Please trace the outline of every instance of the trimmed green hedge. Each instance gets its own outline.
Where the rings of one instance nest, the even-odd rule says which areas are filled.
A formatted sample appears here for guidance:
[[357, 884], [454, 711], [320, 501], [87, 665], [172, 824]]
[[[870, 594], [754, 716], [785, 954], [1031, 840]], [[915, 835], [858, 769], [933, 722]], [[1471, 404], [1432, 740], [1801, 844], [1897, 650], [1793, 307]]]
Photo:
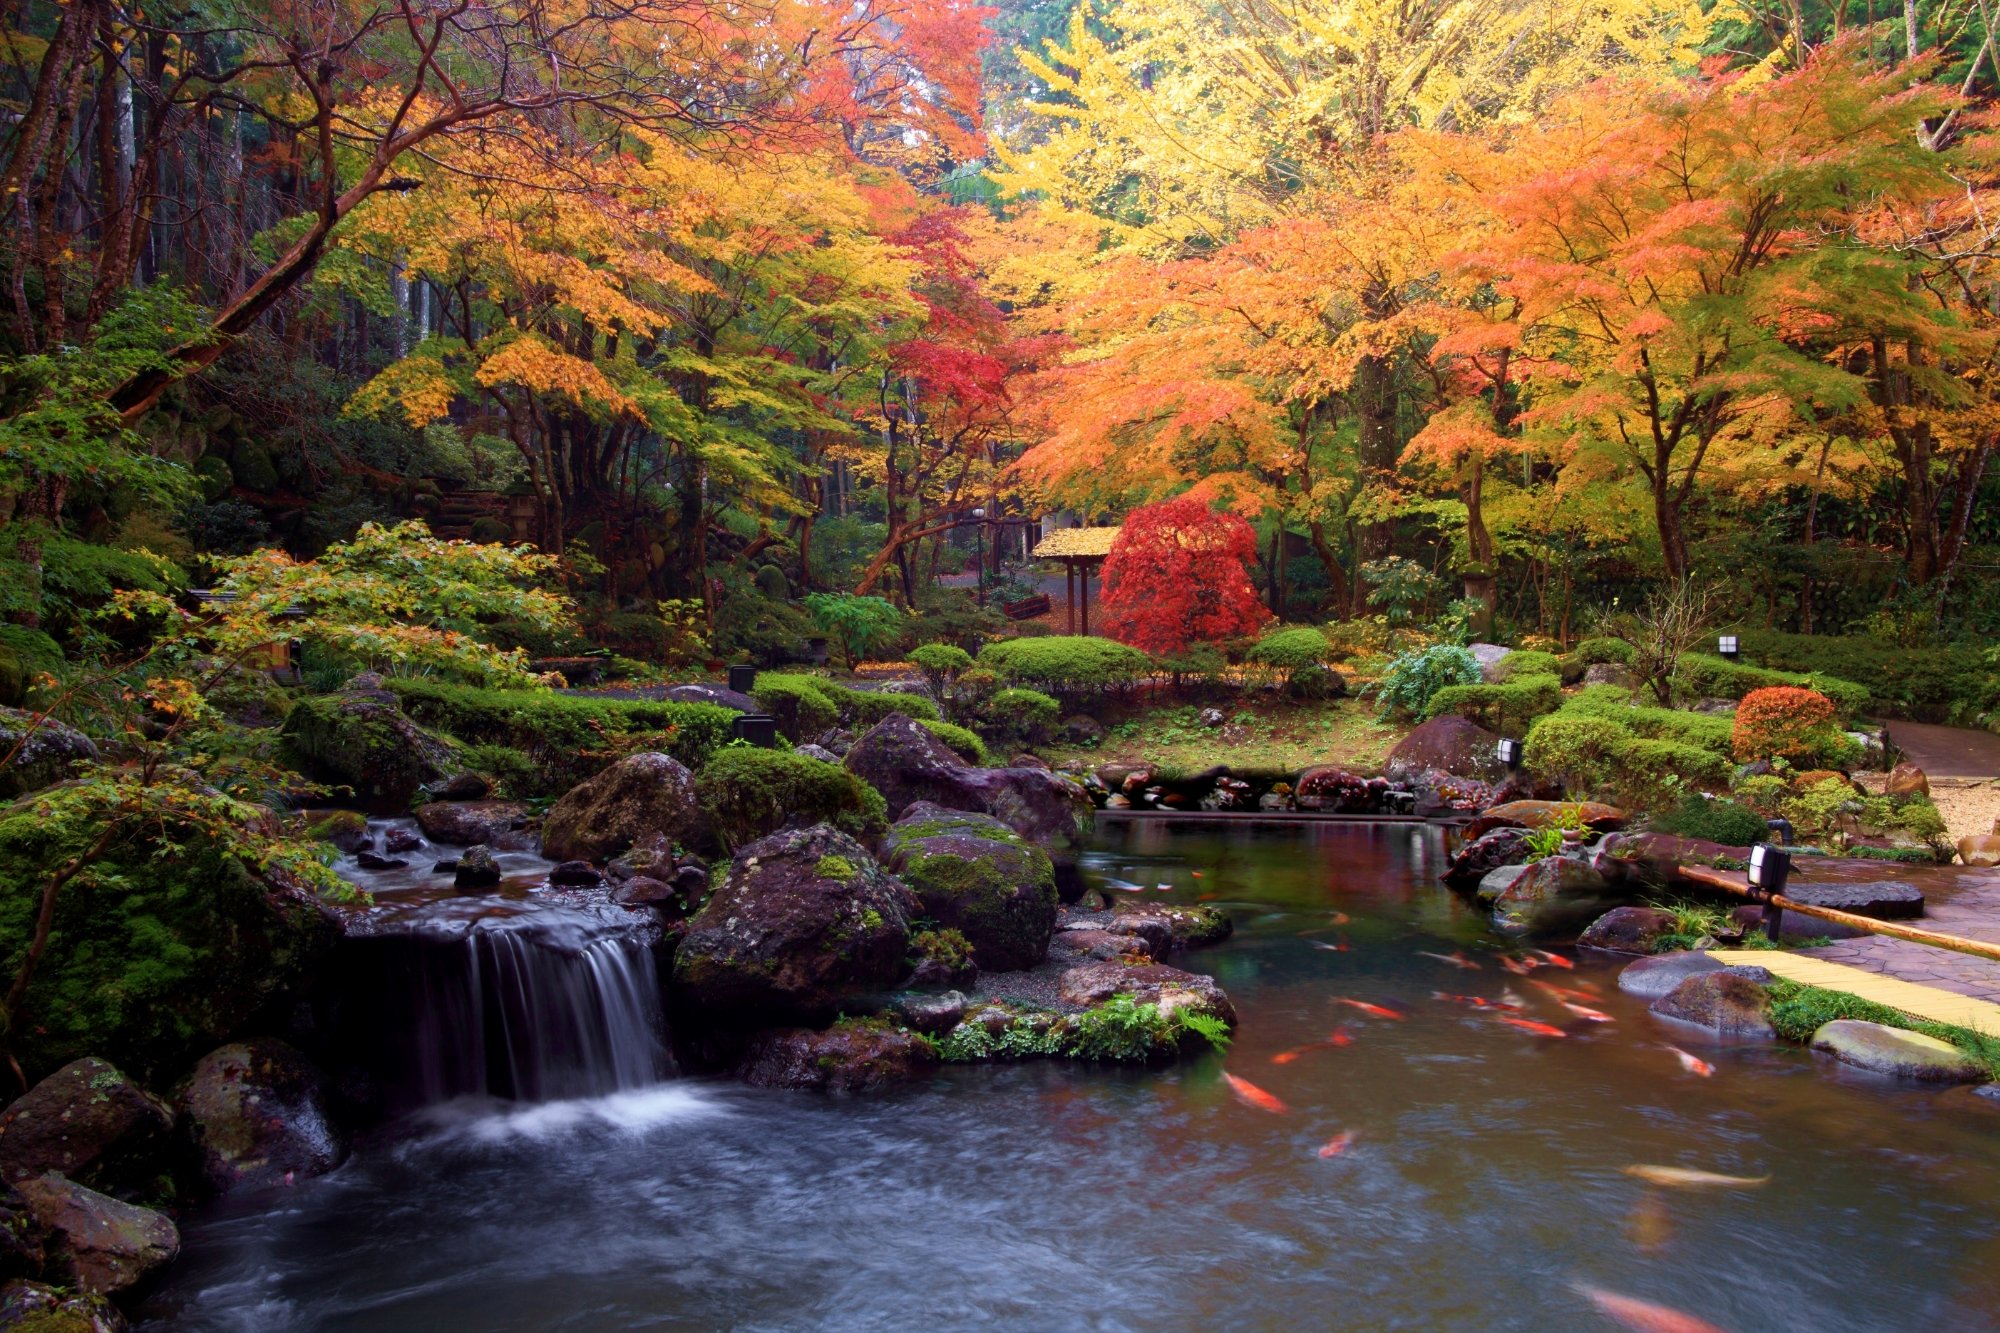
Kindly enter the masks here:
[[987, 747], [979, 736], [969, 729], [938, 720], [918, 718], [917, 722], [969, 763], [983, 767], [990, 762]]
[[1500, 682], [1511, 682], [1539, 676], [1560, 677], [1563, 665], [1562, 659], [1552, 653], [1536, 650], [1516, 650], [1501, 659], [1495, 667], [1495, 674]]
[[1588, 686], [1565, 703], [1560, 711], [1563, 716], [1585, 716], [1605, 718], [1638, 737], [1672, 741], [1701, 748], [1728, 759], [1733, 753], [1733, 718], [1631, 704], [1629, 692], [1622, 686]]
[[1496, 731], [1506, 731], [1525, 726], [1537, 718], [1556, 711], [1563, 703], [1562, 684], [1556, 675], [1533, 675], [1499, 684], [1454, 685], [1442, 689], [1432, 696], [1424, 711], [1425, 718], [1454, 714], [1478, 722]]
[[431, 680], [395, 678], [388, 682], [408, 715], [420, 723], [470, 745], [507, 747], [525, 753], [533, 767], [533, 780], [516, 784], [516, 796], [558, 795], [601, 770], [611, 759], [607, 737], [655, 736], [659, 748], [694, 770], [730, 739], [735, 711], [708, 703], [593, 698], [537, 689], [506, 690], [449, 684]]
[[1661, 809], [1678, 803], [1691, 787], [1726, 791], [1734, 770], [1730, 755], [1730, 719], [1652, 708], [1632, 708], [1622, 702], [1626, 692], [1618, 687], [1594, 687], [1571, 699], [1561, 710], [1538, 721], [1528, 732], [1523, 759], [1534, 774], [1561, 783], [1575, 796], [1602, 794], [1631, 809]]
[[997, 744], [1032, 745], [1046, 740], [1060, 719], [1061, 709], [1057, 700], [1038, 691], [1016, 687], [997, 691], [979, 711], [978, 724], [986, 736]]
[[1586, 666], [1603, 664], [1630, 665], [1637, 652], [1631, 644], [1619, 639], [1607, 637], [1590, 637], [1579, 641], [1570, 655], [1572, 659]]
[[857, 690], [819, 676], [768, 672], [758, 674], [751, 691], [758, 704], [777, 719], [779, 730], [795, 741], [808, 741], [837, 724], [861, 729], [870, 728], [894, 713], [922, 721], [942, 721], [937, 705], [925, 696], [897, 692]]
[[1830, 698], [1843, 717], [1854, 717], [1867, 709], [1871, 696], [1866, 686], [1818, 672], [1801, 673], [1780, 671], [1738, 663], [1705, 654], [1689, 653], [1681, 657], [1673, 682], [1678, 693], [1692, 698], [1721, 698], [1737, 700], [1756, 689], [1774, 686], [1800, 686], [1814, 689]]
[[1743, 652], [1761, 666], [1790, 672], [1823, 672], [1837, 678], [1868, 684], [1874, 708], [1890, 715], [1932, 722], [1971, 723], [2000, 707], [2000, 675], [1981, 644], [1953, 644], [1913, 647], [1865, 636], [1819, 636], [1791, 634], [1768, 630], [1741, 630], [1739, 635]]
[[1088, 636], [1049, 636], [1006, 640], [987, 645], [980, 653], [978, 663], [1011, 684], [1023, 684], [1057, 694], [1089, 693], [1129, 685], [1153, 673], [1156, 665], [1146, 653], [1118, 641]]

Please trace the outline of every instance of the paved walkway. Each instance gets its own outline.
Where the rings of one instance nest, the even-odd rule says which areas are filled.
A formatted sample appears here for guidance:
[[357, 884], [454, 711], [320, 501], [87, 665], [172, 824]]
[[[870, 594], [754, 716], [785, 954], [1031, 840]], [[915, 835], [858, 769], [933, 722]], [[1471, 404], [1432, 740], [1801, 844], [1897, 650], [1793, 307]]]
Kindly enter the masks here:
[[1916, 1017], [1992, 1033], [2000, 1033], [2000, 1003], [1968, 997], [1929, 985], [1883, 976], [1801, 953], [1764, 950], [1716, 950], [1711, 956], [1731, 966], [1759, 966], [1787, 979], [1814, 986], [1848, 993]]
[[1905, 759], [1920, 768], [1932, 779], [1942, 778], [1991, 780], [2000, 777], [2000, 735], [1987, 731], [1903, 721], [1890, 721], [1882, 724], [1892, 744], [1902, 751]]

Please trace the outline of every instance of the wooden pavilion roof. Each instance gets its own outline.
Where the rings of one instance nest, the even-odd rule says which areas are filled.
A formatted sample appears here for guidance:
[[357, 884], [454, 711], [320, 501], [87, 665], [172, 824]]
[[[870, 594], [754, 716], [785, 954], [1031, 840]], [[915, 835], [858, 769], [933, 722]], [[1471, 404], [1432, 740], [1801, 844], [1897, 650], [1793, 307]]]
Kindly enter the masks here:
[[1108, 555], [1115, 539], [1122, 530], [1122, 526], [1100, 526], [1067, 528], [1049, 531], [1033, 549], [1032, 554], [1036, 559], [1071, 559], [1102, 558]]

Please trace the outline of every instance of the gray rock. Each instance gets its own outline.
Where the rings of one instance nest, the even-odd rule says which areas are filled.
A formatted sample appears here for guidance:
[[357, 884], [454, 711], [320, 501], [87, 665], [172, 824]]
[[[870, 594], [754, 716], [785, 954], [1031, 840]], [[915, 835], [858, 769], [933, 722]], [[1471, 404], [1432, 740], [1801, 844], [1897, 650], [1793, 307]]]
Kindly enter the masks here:
[[0, 707], [0, 762], [0, 803], [69, 779], [79, 764], [100, 758], [96, 744], [79, 731], [52, 718], [39, 718], [35, 712]]
[[991, 817], [947, 811], [920, 801], [884, 837], [885, 864], [918, 896], [925, 914], [943, 928], [960, 930], [971, 946], [975, 962], [983, 972], [1017, 970], [1034, 966], [1046, 953], [1059, 906], [1053, 867], [1047, 855], [1008, 825]]
[[1719, 971], [1698, 973], [1681, 981], [1672, 991], [1653, 1002], [1651, 1009], [1656, 1015], [1700, 1027], [1724, 1036], [1775, 1038], [1776, 1033], [1769, 1020], [1770, 997], [1762, 985], [1731, 967]]
[[329, 1172], [346, 1158], [348, 1138], [331, 1113], [324, 1077], [300, 1052], [280, 1040], [264, 1038], [223, 1046], [200, 1059], [176, 1098], [182, 1124], [206, 1187], [219, 1196], [282, 1186]]
[[464, 846], [483, 845], [498, 846], [506, 839], [506, 835], [526, 822], [529, 812], [526, 806], [516, 802], [492, 800], [437, 800], [418, 807], [414, 815], [426, 838], [437, 844]]
[[1621, 906], [1594, 920], [1577, 941], [1581, 946], [1614, 952], [1644, 955], [1651, 955], [1657, 938], [1673, 931], [1674, 919], [1670, 914], [1656, 909], [1634, 906]]
[[603, 877], [588, 861], [565, 861], [552, 868], [548, 876], [548, 882], [552, 885], [567, 887], [593, 887], [603, 882]]
[[1839, 910], [1880, 919], [1903, 919], [1923, 916], [1925, 896], [1915, 885], [1899, 881], [1855, 883], [1801, 881], [1794, 879], [1787, 883], [1783, 896], [1807, 905]]
[[967, 995], [957, 989], [937, 993], [907, 992], [894, 996], [886, 1007], [886, 1012], [895, 1020], [915, 1031], [933, 1036], [942, 1035], [958, 1025], [970, 1005]]
[[1526, 863], [1526, 832], [1516, 828], [1501, 828], [1467, 842], [1457, 852], [1440, 878], [1455, 889], [1475, 888], [1493, 871], [1504, 866], [1520, 866]]
[[1811, 1045], [1849, 1065], [1879, 1073], [1929, 1082], [1972, 1082], [1986, 1080], [1986, 1068], [1946, 1042], [1924, 1035], [1861, 1020], [1841, 1019], [1828, 1022], [1815, 1032]]
[[23, 1333], [125, 1333], [129, 1326], [120, 1311], [104, 1296], [85, 1293], [68, 1293], [39, 1282], [16, 1280], [0, 1286], [0, 1329], [19, 1330]]
[[841, 756], [837, 755], [832, 751], [818, 744], [808, 743], [794, 746], [794, 753], [824, 762], [837, 764], [841, 762]]
[[1234, 1027], [1237, 1022], [1237, 1013], [1224, 991], [1212, 978], [1156, 963], [1138, 964], [1104, 961], [1089, 963], [1064, 971], [1059, 984], [1059, 998], [1067, 1005], [1090, 1008], [1118, 995], [1130, 995], [1137, 1003], [1157, 1005], [1164, 1015], [1182, 1010], [1211, 1015]]
[[1497, 900], [1528, 872], [1530, 866], [1526, 863], [1503, 864], [1484, 873], [1478, 881], [1477, 896], [1483, 901], [1491, 902]]
[[760, 713], [764, 711], [751, 696], [720, 686], [696, 683], [675, 686], [666, 690], [663, 697], [671, 701], [715, 704], [742, 713]]
[[49, 1074], [0, 1112], [0, 1176], [11, 1182], [55, 1171], [83, 1184], [113, 1192], [144, 1187], [160, 1173], [174, 1118], [168, 1106], [104, 1060], [85, 1056]]
[[552, 860], [604, 861], [632, 847], [674, 843], [688, 838], [700, 818], [694, 776], [674, 758], [654, 751], [629, 755], [561, 797], [543, 819], [543, 853]]
[[1498, 675], [1494, 669], [1515, 650], [1505, 646], [1487, 643], [1473, 643], [1467, 647], [1481, 668], [1482, 674], [1488, 683], [1494, 683]]
[[1624, 968], [1618, 976], [1619, 990], [1646, 1000], [1657, 1000], [1669, 994], [1689, 976], [1720, 971], [1726, 966], [1704, 952], [1684, 951], [1640, 959]]
[[382, 843], [385, 852], [394, 855], [415, 851], [424, 847], [424, 839], [417, 832], [402, 828], [392, 828], [384, 832]]
[[179, 1252], [179, 1235], [173, 1223], [162, 1213], [128, 1204], [84, 1187], [59, 1174], [49, 1173], [16, 1183], [18, 1191], [47, 1240], [49, 1276], [88, 1294], [111, 1295], [135, 1286], [173, 1260]]
[[475, 846], [465, 850], [453, 865], [454, 884], [461, 888], [480, 888], [491, 887], [500, 883], [502, 876], [502, 869], [491, 850], [483, 846]]
[[1087, 746], [1095, 746], [1103, 740], [1105, 733], [1103, 725], [1095, 719], [1085, 714], [1073, 714], [1062, 719], [1059, 728], [1062, 738], [1072, 744]]
[[1547, 931], [1576, 927], [1596, 917], [1613, 904], [1606, 898], [1607, 882], [1584, 858], [1558, 855], [1535, 861], [1492, 902], [1495, 925], [1509, 931]]
[[1489, 779], [1501, 777], [1503, 770], [1495, 750], [1499, 736], [1453, 713], [1426, 720], [1401, 739], [1384, 758], [1383, 775], [1397, 785], [1422, 782], [1433, 772], [1461, 778]]
[[1201, 709], [1196, 718], [1197, 724], [1206, 728], [1218, 728], [1224, 725], [1226, 717], [1221, 709], [1212, 707]]
[[930, 1073], [940, 1061], [935, 1046], [918, 1034], [877, 1022], [848, 1020], [821, 1032], [796, 1027], [759, 1033], [752, 1039], [737, 1074], [746, 1082], [758, 1086], [822, 1090], [834, 1093], [857, 1093], [908, 1081]]
[[453, 745], [406, 716], [392, 692], [351, 685], [338, 694], [301, 699], [287, 716], [280, 733], [291, 758], [309, 777], [327, 784], [351, 789], [356, 804], [375, 814], [397, 814], [407, 811], [415, 794], [462, 771], [462, 761]]
[[1619, 663], [1595, 663], [1587, 668], [1581, 682], [1586, 685], [1614, 685], [1629, 688], [1634, 684], [1630, 669]]

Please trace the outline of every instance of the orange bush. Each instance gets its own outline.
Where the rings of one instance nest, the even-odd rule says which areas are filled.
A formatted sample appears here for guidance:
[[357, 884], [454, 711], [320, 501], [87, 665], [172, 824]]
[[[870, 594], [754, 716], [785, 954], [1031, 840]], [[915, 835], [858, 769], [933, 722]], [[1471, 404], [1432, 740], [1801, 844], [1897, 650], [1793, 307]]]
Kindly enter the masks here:
[[1835, 706], [1826, 696], [1807, 688], [1781, 686], [1756, 689], [1745, 696], [1737, 707], [1731, 745], [1738, 760], [1783, 759], [1794, 764], [1818, 766], [1822, 757], [1839, 749], [1839, 731], [1834, 724]]

